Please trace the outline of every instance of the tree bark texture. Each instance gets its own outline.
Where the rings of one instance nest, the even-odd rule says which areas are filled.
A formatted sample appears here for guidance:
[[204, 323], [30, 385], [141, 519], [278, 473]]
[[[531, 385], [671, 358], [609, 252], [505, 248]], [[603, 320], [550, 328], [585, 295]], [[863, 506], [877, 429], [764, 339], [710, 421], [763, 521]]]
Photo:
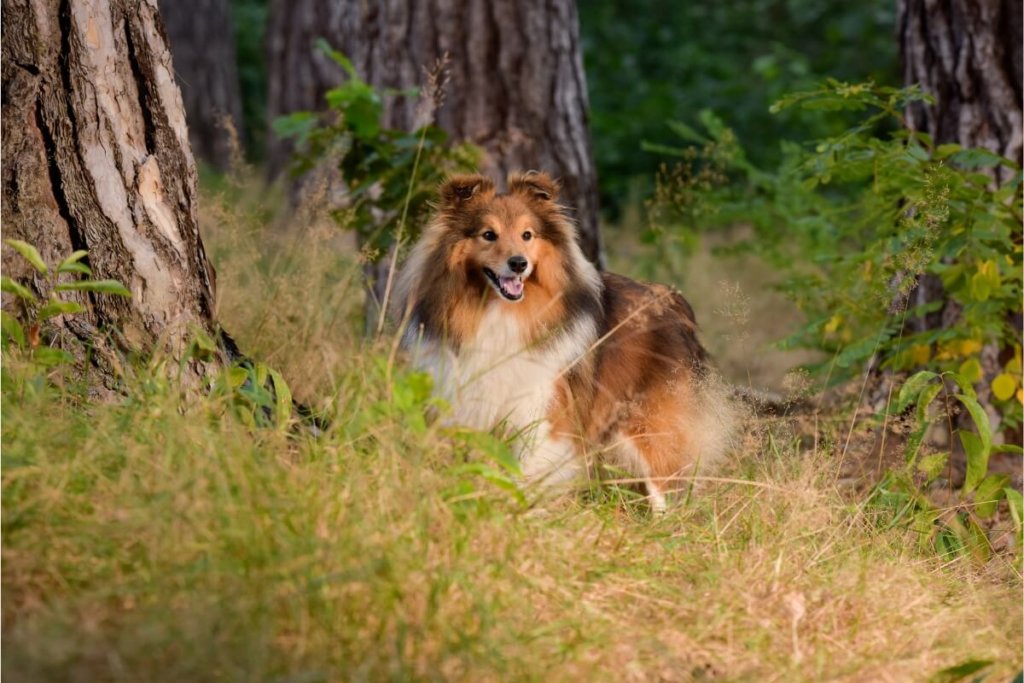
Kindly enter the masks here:
[[[75, 250], [86, 248], [94, 279], [118, 279], [133, 293], [131, 298], [80, 293], [76, 299], [87, 311], [55, 320], [58, 331], [96, 340], [95, 330], [108, 330], [131, 350], [167, 349], [178, 358], [193, 327], [212, 332], [214, 274], [204, 252], [197, 225], [197, 173], [190, 149], [184, 112], [156, 0], [3, 0], [2, 104], [2, 204], [5, 235], [35, 244], [48, 264], [55, 264]], [[40, 290], [41, 284], [32, 271], [11, 249], [3, 248], [3, 273]], [[5, 294], [4, 308], [13, 304]]]
[[[360, 75], [377, 88], [412, 89], [424, 83], [424, 70], [447, 53], [451, 59], [451, 79], [446, 89], [447, 97], [436, 114], [437, 123], [456, 140], [473, 142], [486, 152], [482, 170], [502, 181], [511, 170], [545, 170], [563, 181], [562, 201], [574, 210], [585, 254], [597, 262], [601, 253], [596, 176], [588, 128], [588, 99], [580, 49], [577, 12], [573, 0], [378, 0], [272, 0], [267, 36], [268, 64], [268, 108], [271, 119], [296, 111], [322, 109], [324, 92], [343, 80], [343, 72], [332, 61], [314, 50], [313, 42], [321, 36], [351, 59]], [[417, 127], [415, 98], [388, 98], [384, 126], [409, 130]], [[285, 165], [290, 149], [286, 143], [276, 140], [271, 147], [271, 162], [278, 170]]]
[[160, 10], [164, 20], [172, 54], [176, 79], [181, 90], [194, 155], [221, 170], [227, 170], [240, 150], [239, 134], [242, 129], [242, 111], [240, 87], [229, 0], [160, 0]]
[[[1022, 159], [1022, 7], [1020, 0], [900, 0], [898, 22], [900, 47], [906, 85], [918, 84], [936, 99], [934, 104], [917, 103], [908, 110], [908, 123], [911, 128], [931, 134], [937, 143], [955, 142], [965, 147], [984, 148], [1020, 163]], [[1000, 173], [1007, 177], [1009, 171], [1003, 168]]]

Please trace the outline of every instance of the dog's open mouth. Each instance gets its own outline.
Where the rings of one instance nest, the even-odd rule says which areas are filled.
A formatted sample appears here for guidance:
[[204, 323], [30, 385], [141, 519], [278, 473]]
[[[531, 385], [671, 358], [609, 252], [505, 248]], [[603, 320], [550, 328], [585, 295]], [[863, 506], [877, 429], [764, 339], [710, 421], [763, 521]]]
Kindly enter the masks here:
[[484, 267], [483, 272], [501, 295], [506, 299], [510, 301], [518, 301], [523, 298], [524, 284], [521, 276], [505, 277], [499, 277], [493, 271], [488, 268]]

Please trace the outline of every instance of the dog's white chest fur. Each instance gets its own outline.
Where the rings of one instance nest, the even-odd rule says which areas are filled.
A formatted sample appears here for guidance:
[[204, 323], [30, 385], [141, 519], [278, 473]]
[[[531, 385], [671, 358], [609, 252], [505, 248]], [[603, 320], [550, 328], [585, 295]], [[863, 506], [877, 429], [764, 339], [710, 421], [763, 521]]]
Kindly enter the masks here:
[[546, 418], [555, 395], [556, 386], [563, 373], [586, 352], [597, 334], [592, 320], [584, 320], [545, 343], [532, 348], [528, 346], [517, 316], [505, 313], [500, 305], [492, 305], [484, 314], [475, 337], [464, 341], [457, 354], [436, 340], [419, 342], [415, 355], [417, 364], [434, 376], [436, 392], [452, 405], [451, 420], [455, 423], [485, 430], [504, 424], [517, 435], [522, 469], [527, 476], [550, 476], [572, 457], [571, 444], [554, 445], [549, 437], [549, 427]]

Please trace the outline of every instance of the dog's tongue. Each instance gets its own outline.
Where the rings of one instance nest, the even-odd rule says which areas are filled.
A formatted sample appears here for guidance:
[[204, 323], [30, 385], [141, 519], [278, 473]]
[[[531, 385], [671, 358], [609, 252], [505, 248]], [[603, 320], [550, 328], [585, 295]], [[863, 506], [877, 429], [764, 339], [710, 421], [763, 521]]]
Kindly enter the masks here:
[[500, 277], [499, 282], [503, 290], [507, 293], [513, 296], [517, 296], [521, 294], [523, 290], [523, 281], [518, 277]]

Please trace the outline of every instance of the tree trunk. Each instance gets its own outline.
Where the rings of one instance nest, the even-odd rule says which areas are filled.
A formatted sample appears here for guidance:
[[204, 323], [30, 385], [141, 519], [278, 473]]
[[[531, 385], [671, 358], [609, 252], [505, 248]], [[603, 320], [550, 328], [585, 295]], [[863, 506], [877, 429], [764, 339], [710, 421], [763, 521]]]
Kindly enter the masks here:
[[160, 0], [160, 7], [173, 55], [175, 75], [182, 93], [189, 129], [189, 136], [194, 154], [220, 170], [227, 170], [241, 151], [239, 134], [242, 130], [241, 95], [229, 0]]
[[[916, 103], [907, 110], [907, 124], [911, 129], [928, 133], [936, 144], [955, 143], [968, 148], [983, 148], [1022, 164], [1022, 126], [1022, 39], [1022, 4], [1016, 0], [898, 0], [898, 30], [905, 85], [917, 84], [935, 99], [934, 104]], [[944, 300], [942, 309], [911, 323], [916, 331], [946, 328], [957, 323], [960, 307], [945, 295], [938, 276], [922, 277], [912, 295], [912, 305]], [[979, 354], [984, 378], [977, 385], [979, 399], [985, 406], [995, 427], [1000, 421], [998, 411], [992, 406], [990, 384], [1009, 351], [990, 342]], [[999, 167], [990, 171], [997, 182], [1005, 182], [1012, 175], [1009, 169]]]
[[[913, 129], [929, 133], [937, 143], [953, 142], [965, 147], [984, 148], [1022, 164], [1022, 6], [1020, 0], [900, 0], [898, 26], [905, 81], [907, 85], [918, 84], [936, 99], [934, 104], [916, 103], [907, 112], [908, 125]], [[1005, 180], [1010, 171], [1002, 168], [1000, 180]]]
[[[2, 204], [5, 235], [33, 243], [52, 266], [77, 249], [86, 249], [95, 279], [118, 279], [132, 291], [132, 298], [80, 293], [77, 300], [87, 311], [55, 320], [55, 331], [100, 343], [104, 329], [131, 350], [162, 350], [179, 360], [193, 328], [213, 333], [214, 274], [204, 252], [197, 225], [197, 174], [190, 148], [181, 95], [174, 80], [170, 54], [155, 0], [3, 0], [2, 82], [3, 86], [2, 125], [4, 148], [2, 167]], [[38, 289], [42, 287], [22, 260], [6, 247], [3, 252], [3, 273]], [[109, 367], [103, 380], [116, 383]]]
[[[268, 113], [272, 119], [298, 110], [321, 110], [325, 91], [342, 81], [343, 73], [334, 63], [314, 50], [313, 42], [322, 36], [349, 57], [362, 77], [378, 88], [407, 89], [422, 85], [424, 70], [447, 53], [451, 58], [451, 77], [445, 101], [437, 113], [437, 123], [456, 140], [472, 142], [486, 151], [482, 170], [502, 181], [509, 170], [545, 170], [563, 181], [563, 201], [574, 210], [585, 254], [594, 261], [601, 261], [596, 177], [587, 122], [588, 99], [580, 49], [577, 13], [574, 0], [424, 0], [383, 0], [375, 3], [358, 0], [272, 0], [267, 36], [268, 62]], [[395, 96], [387, 102], [384, 126], [409, 130], [417, 127], [415, 99]], [[271, 162], [278, 170], [286, 163], [290, 148], [286, 142], [273, 141], [270, 152]]]

